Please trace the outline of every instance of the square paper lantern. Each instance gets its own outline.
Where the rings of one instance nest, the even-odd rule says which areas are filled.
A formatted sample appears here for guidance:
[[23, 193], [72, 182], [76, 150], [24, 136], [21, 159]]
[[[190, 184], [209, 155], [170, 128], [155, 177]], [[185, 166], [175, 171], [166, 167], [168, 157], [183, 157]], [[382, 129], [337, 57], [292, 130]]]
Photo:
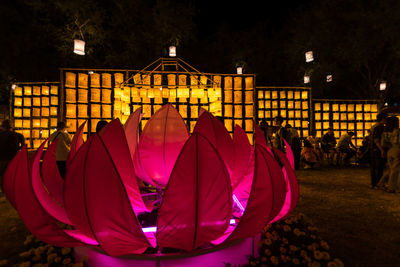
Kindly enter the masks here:
[[302, 128], [308, 128], [309, 122], [307, 121], [302, 121]]
[[347, 105], [345, 104], [340, 104], [340, 110], [341, 112], [346, 111], [347, 111]]
[[230, 117], [234, 116], [232, 114], [232, 105], [224, 105], [224, 116], [226, 117]]
[[335, 112], [333, 114], [333, 120], [339, 120], [339, 116], [340, 118], [339, 114], [341, 113]]
[[50, 104], [54, 106], [57, 106], [58, 104], [58, 97], [56, 96], [51, 96], [50, 100]]
[[98, 104], [92, 104], [91, 107], [91, 117], [94, 118], [101, 118], [101, 116], [100, 105]]
[[43, 118], [40, 120], [40, 124], [42, 128], [48, 128], [48, 119], [47, 118]]
[[31, 109], [23, 109], [23, 117], [30, 117], [31, 115]]
[[321, 121], [321, 113], [316, 113], [314, 114], [315, 120], [319, 121], [320, 119]]
[[245, 120], [245, 131], [249, 132], [253, 131], [253, 121], [251, 120]]
[[278, 110], [273, 110], [271, 116], [272, 114], [272, 118], [274, 118], [278, 116], [279, 115]]
[[278, 107], [278, 101], [272, 101], [272, 107], [273, 109], [277, 109]]
[[354, 110], [354, 104], [348, 104], [347, 107], [347, 111], [349, 112], [353, 112]]
[[354, 130], [355, 126], [354, 128], [354, 123], [348, 123], [348, 130]]
[[124, 79], [124, 75], [121, 73], [116, 73], [115, 72], [114, 77], [115, 86], [118, 87], [123, 83]]
[[41, 112], [40, 108], [33, 108], [32, 111], [32, 116], [36, 117], [40, 117], [40, 114]]
[[76, 116], [76, 105], [74, 104], [66, 104], [66, 117], [71, 118], [75, 118]]
[[242, 120], [234, 120], [235, 125], [237, 125], [241, 127], [242, 127]]
[[56, 127], [57, 125], [57, 118], [51, 118], [50, 121], [50, 126], [52, 127]]
[[40, 102], [40, 97], [34, 97], [33, 100], [33, 106], [40, 106], [41, 105]]
[[65, 75], [65, 85], [66, 87], [75, 88], [76, 86], [76, 74], [71, 72], [66, 72]]
[[368, 120], [372, 120], [371, 114], [369, 113], [364, 113], [364, 119], [368, 121]]
[[48, 138], [49, 136], [49, 130], [42, 130], [42, 136], [41, 134], [42, 138]]
[[50, 104], [49, 97], [42, 97], [41, 101], [41, 105], [44, 106], [49, 106]]
[[325, 130], [329, 128], [329, 122], [323, 122], [323, 129]]
[[22, 109], [18, 108], [15, 108], [14, 111], [14, 117], [21, 117], [22, 115]]
[[224, 121], [225, 128], [226, 128], [228, 132], [232, 132], [233, 130], [232, 120], [226, 119]]
[[92, 133], [96, 132], [96, 129], [97, 125], [100, 120], [101, 119], [92, 119], [90, 120], [91, 124], [91, 131]]
[[318, 123], [315, 123], [315, 128], [318, 130], [322, 128], [322, 124], [320, 122], [316, 122]]
[[14, 120], [14, 128], [22, 128], [22, 120]]
[[277, 99], [278, 97], [278, 92], [276, 91], [272, 91], [272, 99]]
[[41, 90], [41, 94], [44, 95], [49, 95], [50, 93], [50, 91], [49, 86], [42, 86]]
[[347, 123], [342, 122], [341, 124], [340, 122], [340, 128], [343, 130], [347, 130]]
[[88, 75], [84, 73], [79, 73], [78, 76], [78, 87], [81, 88], [88, 88]]
[[286, 92], [284, 91], [280, 91], [280, 99], [285, 99], [286, 97]]
[[321, 109], [321, 103], [315, 103], [314, 106], [314, 110], [316, 111], [320, 111]]
[[254, 87], [254, 81], [253, 77], [246, 77], [245, 80], [245, 88], [248, 89], [253, 89]]
[[69, 103], [75, 103], [76, 101], [76, 90], [74, 89], [66, 89], [66, 102]]
[[232, 81], [232, 77], [224, 77], [224, 88], [227, 89], [232, 89], [233, 87], [232, 88], [233, 83]]
[[307, 99], [308, 97], [308, 91], [302, 91], [301, 94], [301, 98], [303, 99]]
[[53, 116], [57, 116], [57, 107], [50, 107], [50, 115]]
[[110, 118], [112, 117], [111, 106], [112, 105], [103, 105], [101, 106], [102, 110], [102, 118]]
[[83, 118], [87, 118], [88, 116], [88, 114], [87, 109], [88, 109], [87, 105], [78, 105], [78, 117]]
[[21, 132], [25, 138], [25, 139], [29, 139], [31, 136], [31, 131], [29, 130], [22, 130]]
[[258, 118], [265, 118], [264, 111], [262, 110], [258, 110]]
[[362, 111], [362, 104], [356, 104], [356, 111], [358, 112]]
[[[41, 123], [40, 119], [33, 119], [32, 122], [32, 126], [35, 128], [40, 128]], [[40, 136], [34, 136], [34, 138], [38, 138]]]
[[301, 98], [301, 92], [299, 91], [295, 91], [294, 96], [295, 99], [297, 100]]
[[54, 85], [53, 84], [50, 88], [50, 93], [53, 95], [58, 95], [58, 86]]
[[294, 125], [296, 128], [301, 128], [301, 120], [295, 120]]
[[142, 117], [149, 118], [150, 118], [152, 114], [151, 113], [151, 106], [149, 105], [143, 105], [143, 110], [144, 116]]
[[329, 113], [325, 112], [323, 114], [323, 120], [329, 120]]
[[245, 116], [248, 117], [253, 117], [253, 106], [251, 105], [246, 105], [245, 108]]
[[371, 105], [369, 104], [365, 104], [364, 107], [364, 111], [366, 112], [370, 112], [371, 110]]
[[272, 111], [265, 111], [265, 118], [271, 118], [271, 114], [272, 116], [271, 112]]
[[17, 86], [14, 91], [14, 95], [17, 96], [22, 96], [23, 94], [23, 92], [22, 87]]
[[228, 90], [224, 92], [225, 102], [228, 103], [232, 103], [232, 97], [233, 91], [229, 90]]
[[281, 109], [280, 111], [280, 115], [285, 118], [287, 115], [286, 113], [288, 112], [284, 109]]
[[33, 86], [33, 95], [40, 96], [41, 94], [41, 88], [38, 86]]
[[234, 91], [234, 103], [237, 104], [242, 103], [242, 92], [240, 91]]
[[163, 104], [163, 98], [161, 97], [155, 97], [154, 99], [154, 103], [157, 104]]
[[288, 117], [290, 118], [294, 118], [295, 116], [295, 114], [293, 110], [289, 110], [288, 113]]
[[185, 105], [180, 105], [179, 108], [179, 112], [182, 117], [183, 118], [187, 118], [187, 106]]
[[258, 108], [259, 108], [263, 109], [264, 107], [264, 101], [258, 101]]
[[102, 73], [101, 76], [102, 82], [101, 87], [106, 88], [110, 88], [110, 89], [112, 88], [111, 75], [112, 74], [106, 73]]
[[237, 118], [242, 118], [243, 116], [242, 110], [242, 106], [238, 105], [235, 105], [234, 108], [234, 117]]
[[42, 107], [41, 110], [41, 115], [45, 117], [48, 117], [50, 114], [49, 108], [47, 107]]
[[264, 92], [262, 91], [258, 91], [258, 99], [264, 99]]
[[290, 99], [294, 99], [294, 92], [292, 91], [287, 91], [287, 98]]
[[29, 120], [23, 120], [22, 123], [22, 127], [25, 128], [29, 128], [27, 129], [31, 128], [31, 121]]
[[100, 74], [98, 73], [94, 73], [90, 74], [90, 86], [93, 87], [99, 88], [100, 86]]
[[191, 118], [198, 118], [198, 106], [191, 106], [190, 109]]
[[295, 118], [301, 118], [301, 111], [297, 111], [296, 109], [295, 114]]
[[234, 90], [241, 90], [242, 88], [242, 77], [234, 77]]
[[[170, 94], [170, 89], [164, 88], [162, 91], [162, 97], [165, 98], [169, 98]], [[203, 94], [201, 95], [204, 95], [204, 91], [202, 89]]]
[[377, 112], [378, 111], [377, 106], [377, 104], [371, 104], [371, 112]]
[[288, 101], [287, 106], [288, 109], [293, 109], [294, 107], [294, 102], [292, 101]]
[[88, 90], [84, 89], [78, 89], [78, 102], [85, 103], [89, 102], [88, 101]]
[[329, 103], [323, 103], [323, 110], [325, 111], [329, 111], [330, 110], [330, 106]]
[[280, 108], [285, 108], [286, 106], [286, 102], [284, 101], [280, 101]]
[[354, 120], [355, 118], [354, 113], [348, 113], [348, 120]]
[[90, 95], [91, 93], [91, 96], [90, 101], [93, 102], [100, 102], [100, 95], [101, 97], [100, 91], [101, 93], [100, 89], [93, 89], [92, 87], [91, 91]]
[[[154, 98], [154, 90], [155, 89], [151, 88], [149, 89], [148, 90], [147, 97], [150, 98]], [[178, 89], [178, 96], [179, 94], [179, 90], [181, 89]]]
[[14, 106], [22, 106], [22, 98], [16, 98], [18, 97], [14, 98]]
[[356, 113], [356, 120], [363, 120], [363, 113], [359, 112], [361, 113]]
[[302, 109], [308, 109], [308, 102], [307, 101], [303, 101], [302, 104]]
[[340, 119], [343, 120], [347, 120], [347, 113], [341, 113], [340, 115]]
[[302, 111], [302, 117], [305, 119], [309, 118], [308, 117], [308, 111]]
[[24, 86], [24, 95], [28, 96], [31, 95], [32, 95], [32, 87], [28, 86]]
[[264, 91], [264, 99], [271, 99], [271, 92], [269, 91]]

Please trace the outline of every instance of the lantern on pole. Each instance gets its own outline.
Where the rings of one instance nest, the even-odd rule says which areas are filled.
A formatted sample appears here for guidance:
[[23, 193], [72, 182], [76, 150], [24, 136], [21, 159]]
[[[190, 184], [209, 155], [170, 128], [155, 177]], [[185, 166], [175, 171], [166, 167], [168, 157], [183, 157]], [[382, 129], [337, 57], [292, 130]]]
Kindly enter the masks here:
[[235, 69], [237, 69], [237, 74], [243, 74], [243, 67], [239, 66]]
[[310, 76], [309, 75], [305, 75], [304, 78], [304, 84], [306, 84], [310, 83]]
[[386, 81], [383, 81], [381, 82], [379, 87], [380, 91], [382, 91], [386, 90], [387, 85]]
[[169, 49], [169, 56], [172, 57], [176, 57], [176, 47], [174, 46], [170, 46]]
[[312, 62], [314, 59], [313, 55], [313, 51], [309, 51], [305, 53], [306, 62]]
[[79, 39], [75, 39], [74, 42], [74, 48], [73, 52], [76, 54], [81, 55], [85, 55], [85, 41]]
[[333, 81], [333, 76], [330, 74], [326, 76], [326, 80], [328, 83]]
[[12, 84], [11, 88], [13, 92], [14, 91], [15, 91], [16, 88], [16, 84]]

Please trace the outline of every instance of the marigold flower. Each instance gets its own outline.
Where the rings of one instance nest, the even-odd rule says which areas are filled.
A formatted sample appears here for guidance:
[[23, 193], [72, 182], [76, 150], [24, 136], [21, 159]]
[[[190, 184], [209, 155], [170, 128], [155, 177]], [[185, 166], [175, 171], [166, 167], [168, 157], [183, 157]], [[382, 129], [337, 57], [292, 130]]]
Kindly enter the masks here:
[[265, 255], [269, 256], [273, 254], [272, 253], [270, 249], [265, 249], [264, 251]]
[[315, 259], [317, 260], [321, 260], [323, 257], [322, 253], [318, 250], [315, 250], [313, 254]]
[[278, 257], [274, 256], [271, 256], [270, 259], [271, 263], [275, 265], [278, 265], [279, 264], [279, 260]]
[[327, 267], [337, 267], [337, 264], [333, 261], [327, 263]]
[[264, 244], [268, 245], [268, 246], [272, 244], [272, 243], [271, 239], [267, 238], [264, 240]]
[[329, 253], [324, 251], [324, 252], [321, 253], [324, 260], [330, 260], [330, 256]]
[[293, 258], [292, 260], [293, 264], [298, 265], [300, 264], [300, 260], [296, 258]]

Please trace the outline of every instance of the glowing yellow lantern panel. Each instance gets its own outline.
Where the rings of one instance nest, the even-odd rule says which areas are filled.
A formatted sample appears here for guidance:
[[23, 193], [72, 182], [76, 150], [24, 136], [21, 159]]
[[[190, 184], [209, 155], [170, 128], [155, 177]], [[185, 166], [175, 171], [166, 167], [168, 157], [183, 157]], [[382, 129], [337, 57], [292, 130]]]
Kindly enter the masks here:
[[88, 101], [88, 90], [82, 89], [78, 89], [78, 102], [85, 103], [89, 102]]
[[232, 117], [232, 105], [225, 105], [224, 108], [224, 116], [227, 117]]
[[302, 91], [301, 96], [302, 99], [307, 99], [308, 97], [308, 91]]
[[308, 111], [302, 111], [302, 117], [305, 119], [309, 118], [308, 117]]
[[242, 106], [238, 105], [235, 105], [234, 108], [234, 117], [237, 118], [242, 118], [243, 114], [242, 113]]
[[324, 103], [323, 106], [323, 110], [325, 111], [329, 111], [330, 110], [330, 106], [329, 103]]
[[22, 106], [22, 98], [14, 98], [14, 105], [17, 106]]
[[245, 116], [248, 117], [253, 117], [253, 106], [251, 105], [246, 105], [245, 108]]
[[251, 120], [246, 120], [245, 123], [245, 131], [253, 131], [253, 121]]
[[187, 118], [187, 107], [186, 105], [183, 105], [179, 106], [179, 112], [182, 117], [183, 118]]
[[288, 101], [287, 105], [288, 107], [288, 109], [293, 109], [294, 105], [294, 102], [292, 101]]
[[314, 108], [316, 111], [320, 111], [321, 109], [321, 104], [319, 103], [315, 103]]
[[111, 105], [102, 105], [102, 117], [105, 118], [110, 118], [112, 117], [111, 110]]
[[76, 116], [76, 105], [72, 104], [67, 104], [66, 107], [66, 117], [73, 118], [77, 117]]
[[50, 121], [50, 126], [52, 127], [56, 127], [57, 125], [57, 118], [51, 118]]
[[[34, 128], [40, 128], [40, 119], [33, 119], [32, 122]], [[36, 138], [39, 136], [35, 137]]]
[[192, 106], [190, 107], [191, 113], [191, 118], [197, 118], [198, 116], [198, 107], [196, 106]]
[[17, 96], [22, 96], [23, 95], [22, 88], [23, 87], [19, 87], [17, 86], [14, 91], [14, 95]]
[[31, 95], [32, 95], [32, 87], [28, 86], [24, 86], [24, 95], [28, 95], [26, 96]]
[[342, 113], [340, 114], [341, 120], [347, 120], [347, 114], [346, 113]]
[[50, 112], [51, 116], [56, 116], [57, 114], [57, 107], [50, 107]]
[[66, 72], [65, 75], [66, 75], [65, 80], [65, 86], [68, 87], [74, 88], [76, 84], [76, 74], [75, 74], [71, 72]]
[[43, 118], [40, 120], [41, 124], [40, 124], [42, 128], [48, 128], [48, 119], [47, 118]]
[[286, 94], [285, 91], [280, 91], [280, 99], [285, 99], [286, 98]]
[[33, 106], [40, 106], [40, 98], [38, 97], [34, 97], [33, 100]]
[[273, 109], [277, 109], [278, 107], [278, 101], [272, 101], [272, 107]]
[[333, 120], [339, 120], [339, 114], [340, 113], [337, 112], [333, 113]]
[[239, 104], [237, 103], [242, 103], [242, 92], [240, 91], [234, 91], [234, 103]]
[[284, 101], [280, 101], [280, 108], [285, 108], [286, 106], [286, 102]]
[[356, 119], [359, 120], [363, 120], [363, 114], [361, 113], [356, 113]]
[[54, 96], [51, 96], [50, 101], [51, 105], [57, 106], [58, 104], [58, 97]]
[[237, 90], [241, 90], [242, 88], [242, 77], [234, 77], [234, 89]]
[[301, 109], [301, 102], [299, 101], [295, 101], [295, 109]]
[[302, 109], [308, 109], [308, 102], [307, 101], [303, 101], [302, 104]]
[[258, 91], [258, 99], [263, 99], [264, 97], [264, 92], [262, 91]]
[[16, 108], [14, 110], [14, 117], [21, 117], [22, 115], [22, 109]]
[[107, 73], [103, 73], [101, 74], [102, 82], [102, 87], [105, 88], [109, 88], [113, 87], [111, 85], [111, 74]]
[[100, 118], [101, 116], [100, 109], [100, 105], [96, 104], [92, 104], [91, 107], [91, 117], [96, 118]]
[[50, 115], [49, 108], [47, 108], [43, 107], [42, 109], [41, 107], [41, 115], [47, 117]]
[[33, 95], [40, 96], [41, 94], [41, 88], [38, 86], [33, 86]]
[[323, 120], [329, 120], [329, 113], [324, 112], [323, 115]]
[[31, 115], [31, 110], [29, 109], [23, 109], [23, 117], [30, 117]]
[[260, 110], [258, 112], [258, 117], [261, 118], [265, 118], [264, 115], [265, 117], [264, 112], [265, 111]]
[[78, 117], [83, 118], [87, 118], [88, 116], [87, 109], [88, 109], [87, 105], [78, 105]]
[[289, 110], [288, 113], [288, 117], [290, 118], [294, 118], [295, 117], [294, 112], [293, 110]]
[[278, 92], [276, 91], [272, 91], [272, 99], [277, 99], [278, 97]]
[[32, 116], [37, 117], [41, 116], [40, 115], [40, 111], [41, 112], [40, 108], [33, 108], [32, 111]]
[[297, 100], [298, 99], [300, 99], [301, 93], [300, 95], [301, 92], [300, 91], [296, 91], [294, 94], [294, 98]]
[[49, 106], [50, 104], [49, 97], [42, 97], [41, 102], [42, 100], [42, 106]]
[[91, 99], [90, 97], [91, 102], [100, 102], [100, 89], [91, 89]]
[[369, 104], [365, 104], [364, 107], [364, 111], [369, 112], [371, 111], [371, 105]]

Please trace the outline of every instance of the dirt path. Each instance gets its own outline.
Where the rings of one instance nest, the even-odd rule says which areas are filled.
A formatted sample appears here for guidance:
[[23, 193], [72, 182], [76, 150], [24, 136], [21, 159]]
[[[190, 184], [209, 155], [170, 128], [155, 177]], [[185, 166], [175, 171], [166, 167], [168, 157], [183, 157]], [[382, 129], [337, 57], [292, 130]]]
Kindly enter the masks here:
[[390, 194], [380, 190], [369, 189], [369, 169], [348, 168], [344, 169], [324, 169], [318, 170], [297, 171], [300, 187], [300, 199], [296, 211], [304, 213], [319, 230], [322, 237], [329, 242], [335, 255], [341, 258], [346, 266], [400, 266], [400, 194]]

